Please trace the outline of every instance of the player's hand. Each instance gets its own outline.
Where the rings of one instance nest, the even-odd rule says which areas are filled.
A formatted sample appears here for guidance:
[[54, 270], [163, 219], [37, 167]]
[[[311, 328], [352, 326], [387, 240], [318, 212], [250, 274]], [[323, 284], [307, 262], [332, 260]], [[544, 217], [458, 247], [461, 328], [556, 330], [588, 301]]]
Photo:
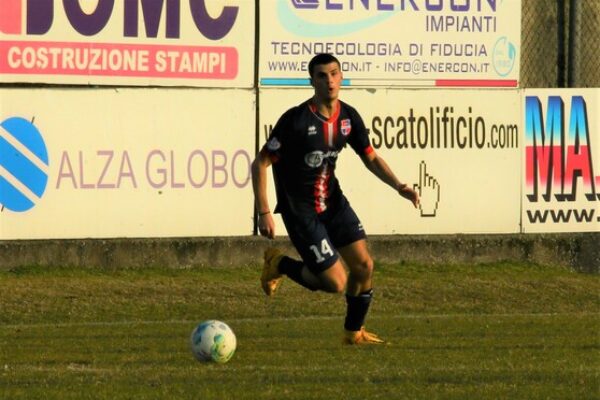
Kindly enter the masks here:
[[407, 185], [401, 185], [398, 189], [398, 193], [403, 197], [411, 202], [415, 208], [418, 208], [420, 203], [420, 198], [418, 193]]
[[275, 225], [271, 213], [268, 213], [263, 215], [259, 215], [258, 222], [258, 227], [260, 235], [266, 237], [270, 239], [274, 239], [275, 235]]

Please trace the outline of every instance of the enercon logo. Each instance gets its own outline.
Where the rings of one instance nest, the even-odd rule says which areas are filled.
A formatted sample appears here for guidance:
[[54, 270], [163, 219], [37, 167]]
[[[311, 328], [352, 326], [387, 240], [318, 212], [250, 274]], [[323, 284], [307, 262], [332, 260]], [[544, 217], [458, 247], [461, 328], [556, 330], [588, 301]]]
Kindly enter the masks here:
[[277, 7], [277, 11], [281, 24], [285, 29], [294, 34], [305, 37], [328, 37], [344, 35], [362, 30], [378, 24], [395, 15], [401, 9], [391, 10], [385, 10], [374, 15], [357, 20], [337, 24], [327, 23], [317, 23], [309, 21], [297, 15], [292, 9], [290, 3], [295, 8], [301, 11], [316, 10], [319, 6], [319, 0], [278, 0]]
[[0, 203], [2, 207], [17, 212], [22, 212], [31, 209], [42, 196], [46, 188], [48, 180], [48, 152], [41, 134], [33, 124], [25, 119], [18, 117], [11, 117], [0, 123]]

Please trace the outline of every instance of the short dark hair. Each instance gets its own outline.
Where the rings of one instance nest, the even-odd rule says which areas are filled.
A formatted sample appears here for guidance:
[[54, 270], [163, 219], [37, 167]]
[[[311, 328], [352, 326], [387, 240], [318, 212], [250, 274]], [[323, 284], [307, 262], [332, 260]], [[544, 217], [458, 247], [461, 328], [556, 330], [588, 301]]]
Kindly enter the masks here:
[[326, 53], [322, 53], [314, 56], [310, 61], [308, 66], [309, 74], [312, 79], [314, 70], [317, 65], [322, 65], [329, 64], [333, 62], [337, 63], [337, 64], [341, 69], [341, 64], [337, 58], [331, 54]]

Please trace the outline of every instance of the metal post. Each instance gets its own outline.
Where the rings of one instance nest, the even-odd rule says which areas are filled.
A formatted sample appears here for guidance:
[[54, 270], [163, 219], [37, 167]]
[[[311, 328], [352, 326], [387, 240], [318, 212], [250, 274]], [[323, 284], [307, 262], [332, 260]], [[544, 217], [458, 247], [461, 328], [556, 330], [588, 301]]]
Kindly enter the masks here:
[[566, 87], [566, 35], [565, 12], [565, 0], [557, 0], [557, 87], [562, 88]]
[[580, 62], [580, 41], [581, 19], [581, 9], [580, 4], [581, 0], [570, 0], [569, 9], [569, 46], [568, 51], [569, 55], [568, 70], [568, 87], [575, 87], [579, 84]]

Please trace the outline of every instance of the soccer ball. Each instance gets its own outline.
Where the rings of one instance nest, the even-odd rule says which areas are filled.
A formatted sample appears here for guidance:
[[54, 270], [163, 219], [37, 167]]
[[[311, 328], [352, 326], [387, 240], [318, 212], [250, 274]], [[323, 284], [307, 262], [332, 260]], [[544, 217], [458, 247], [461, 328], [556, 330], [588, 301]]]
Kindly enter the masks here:
[[237, 342], [235, 334], [228, 325], [223, 322], [216, 320], [208, 320], [198, 324], [192, 332], [190, 340], [191, 348], [194, 355], [199, 361], [206, 362], [213, 361], [219, 363], [225, 363], [231, 359], [236, 349]]

